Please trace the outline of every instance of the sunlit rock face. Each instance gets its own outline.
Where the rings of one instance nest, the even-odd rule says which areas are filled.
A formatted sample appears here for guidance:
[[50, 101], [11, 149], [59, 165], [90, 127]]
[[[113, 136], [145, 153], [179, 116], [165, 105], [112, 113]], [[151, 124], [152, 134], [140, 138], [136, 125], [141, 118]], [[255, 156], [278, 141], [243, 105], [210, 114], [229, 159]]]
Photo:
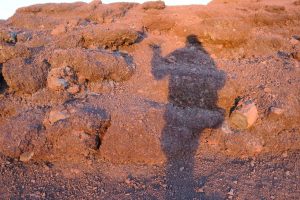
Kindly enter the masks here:
[[[164, 1], [166, 5], [189, 5], [198, 4], [205, 5], [212, 1], [213, 0], [180, 0], [176, 1], [172, 0], [166, 0]], [[105, 0], [101, 1], [104, 3], [119, 2], [130, 2], [143, 3], [148, 1], [140, 0]]]

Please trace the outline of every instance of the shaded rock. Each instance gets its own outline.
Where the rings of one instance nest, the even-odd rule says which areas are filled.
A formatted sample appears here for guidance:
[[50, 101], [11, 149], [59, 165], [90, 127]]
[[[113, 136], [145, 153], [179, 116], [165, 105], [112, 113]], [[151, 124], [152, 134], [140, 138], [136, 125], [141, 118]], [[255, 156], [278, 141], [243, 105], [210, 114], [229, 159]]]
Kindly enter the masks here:
[[230, 117], [230, 121], [232, 125], [239, 129], [245, 129], [249, 128], [254, 124], [258, 117], [258, 112], [256, 107], [255, 104], [250, 101], [245, 101], [247, 102], [240, 102], [236, 109], [232, 112]]
[[146, 2], [142, 4], [142, 8], [146, 10], [151, 9], [158, 9], [156, 10], [164, 9], [165, 7], [165, 2], [163, 1], [150, 1]]
[[300, 53], [298, 50], [297, 52], [293, 52], [292, 54], [293, 58], [299, 61], [300, 61]]
[[1, 27], [0, 28], [0, 41], [2, 41], [6, 42], [10, 40], [11, 34], [10, 36], [10, 32], [7, 28]]
[[33, 59], [31, 60], [27, 59], [17, 58], [9, 61], [4, 64], [2, 70], [3, 76], [10, 89], [15, 91], [19, 91], [30, 94], [34, 93], [46, 85], [47, 76], [49, 67], [49, 63], [45, 60]]
[[31, 32], [23, 31], [25, 32], [21, 32], [17, 34], [17, 41], [20, 42], [26, 42], [32, 39], [33, 35], [32, 32]]

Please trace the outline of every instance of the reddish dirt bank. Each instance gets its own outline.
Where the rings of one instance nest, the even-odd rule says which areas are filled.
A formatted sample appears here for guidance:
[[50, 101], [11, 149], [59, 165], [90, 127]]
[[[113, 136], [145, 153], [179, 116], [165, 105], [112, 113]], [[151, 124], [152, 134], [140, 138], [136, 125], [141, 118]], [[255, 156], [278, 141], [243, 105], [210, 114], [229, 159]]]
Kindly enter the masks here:
[[[91, 199], [99, 195], [104, 199], [141, 199], [223, 199], [227, 198], [242, 199], [299, 199], [300, 191], [296, 184], [299, 180], [300, 118], [300, 3], [296, 1], [247, 0], [243, 1], [229, 0], [217, 0], [206, 6], [165, 7], [162, 2], [141, 4], [125, 3], [103, 4], [99, 1], [85, 3], [36, 5], [19, 9], [13, 17], [0, 23], [0, 124], [1, 184], [0, 196], [7, 198], [53, 198], [74, 196]], [[54, 187], [54, 181], [58, 181], [60, 186]], [[82, 185], [92, 185], [83, 190]], [[41, 188], [34, 191], [35, 184]], [[14, 174], [21, 172], [19, 179]], [[37, 181], [33, 177], [37, 171]]]

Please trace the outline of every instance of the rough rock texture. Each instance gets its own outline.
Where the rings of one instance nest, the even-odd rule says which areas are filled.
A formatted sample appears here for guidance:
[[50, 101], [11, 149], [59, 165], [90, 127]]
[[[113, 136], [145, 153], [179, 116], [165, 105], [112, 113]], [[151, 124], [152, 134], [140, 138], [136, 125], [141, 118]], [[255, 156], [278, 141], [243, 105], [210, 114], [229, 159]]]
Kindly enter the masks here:
[[166, 7], [164, 2], [162, 1], [148, 1], [150, 2], [146, 2], [142, 4], [142, 8], [146, 10], [153, 9], [159, 9], [157, 10], [164, 9]]
[[[187, 163], [193, 163], [197, 154], [212, 155], [218, 154], [238, 158], [244, 158], [267, 155], [276, 155], [288, 150], [293, 151], [299, 150], [300, 141], [299, 128], [299, 52], [300, 48], [299, 35], [300, 16], [298, 10], [297, 1], [215, 0], [207, 6], [165, 7], [164, 2], [149, 2], [144, 4], [126, 3], [102, 4], [100, 0], [89, 3], [55, 4], [35, 5], [18, 9], [15, 15], [6, 21], [0, 23], [0, 38], [1, 42], [0, 59], [0, 125], [23, 121], [24, 131], [36, 133], [31, 123], [22, 116], [29, 110], [44, 110], [48, 122], [43, 121], [41, 134], [58, 139], [53, 150], [53, 158], [44, 156], [44, 160], [58, 158], [66, 152], [70, 155], [80, 151], [85, 152], [86, 146], [74, 145], [68, 150], [63, 140], [69, 134], [68, 144], [78, 142], [77, 137], [87, 142], [92, 149], [100, 146], [95, 143], [95, 137], [101, 140], [101, 147], [95, 150], [97, 157], [111, 162], [130, 163], [166, 163], [171, 166], [177, 166], [175, 160], [185, 158]], [[246, 130], [237, 130], [229, 123], [231, 110], [238, 98], [252, 99], [256, 106], [259, 116], [255, 123]], [[110, 127], [99, 134], [95, 128], [88, 129], [89, 123], [98, 124], [97, 118], [106, 127], [107, 118], [90, 114], [85, 109], [98, 113], [107, 113], [110, 118]], [[22, 149], [13, 153], [16, 146], [13, 141], [8, 141], [9, 146], [2, 146], [1, 152], [14, 157], [25, 152], [25, 160], [32, 154]], [[80, 101], [85, 105], [73, 113], [66, 108], [70, 103]], [[279, 115], [269, 108], [279, 108], [285, 111]], [[31, 159], [40, 159], [42, 155], [35, 152]], [[9, 131], [2, 131], [8, 128], [0, 130], [1, 135], [8, 135]], [[66, 105], [62, 110], [58, 109], [58, 105]], [[35, 119], [35, 112], [29, 116]]]
[[[0, 199], [104, 199], [299, 199], [300, 137], [300, 64], [299, 60], [300, 44], [300, 23], [299, 0], [215, 0], [206, 6], [182, 6], [176, 7], [164, 6], [164, 2], [103, 4], [97, 0], [90, 3], [54, 4], [41, 4], [18, 9], [14, 16], [0, 23]], [[230, 115], [235, 109], [240, 99], [251, 99], [257, 110], [257, 120], [245, 129], [238, 129], [230, 123]], [[247, 118], [249, 113], [245, 109], [242, 114]]]
[[[28, 109], [5, 120], [1, 125], [1, 135], [0, 139], [1, 143], [1, 152], [12, 157], [19, 158], [28, 161], [31, 159], [45, 160], [66, 159], [81, 159], [88, 155], [91, 149], [98, 149], [100, 145], [101, 139], [109, 126], [110, 126], [110, 118], [105, 111], [99, 108], [88, 106], [76, 101], [67, 104], [49, 109], [50, 108], [44, 108]], [[16, 127], [15, 123], [19, 124]]]
[[15, 58], [5, 63], [2, 70], [3, 76], [10, 89], [15, 91], [19, 91], [31, 94], [44, 87], [45, 87], [46, 83], [47, 75], [49, 67], [49, 63], [45, 60], [42, 61], [31, 59]]
[[68, 66], [73, 68], [77, 74], [80, 79], [84, 79], [93, 82], [97, 81], [108, 80], [121, 81], [126, 80], [132, 75], [133, 71], [133, 63], [128, 63], [125, 57], [120, 54], [101, 50], [87, 50], [80, 48], [75, 49], [62, 50], [58, 49], [54, 51], [50, 59], [51, 66], [54, 68]]

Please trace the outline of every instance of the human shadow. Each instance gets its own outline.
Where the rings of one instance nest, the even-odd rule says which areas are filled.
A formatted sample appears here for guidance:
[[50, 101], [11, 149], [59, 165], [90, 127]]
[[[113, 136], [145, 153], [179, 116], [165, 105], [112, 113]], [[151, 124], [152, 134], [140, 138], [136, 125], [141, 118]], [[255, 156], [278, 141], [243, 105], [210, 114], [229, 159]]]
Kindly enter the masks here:
[[189, 35], [186, 39], [186, 47], [178, 49], [166, 56], [162, 58], [160, 46], [155, 45], [151, 45], [153, 53], [152, 63], [152, 75], [158, 80], [167, 77], [169, 80], [169, 89], [168, 102], [164, 116], [165, 124], [161, 137], [161, 146], [167, 158], [166, 169], [166, 182], [167, 186], [166, 199], [207, 199], [203, 194], [197, 193], [196, 188], [201, 187], [194, 176], [194, 171], [195, 155], [199, 145], [199, 138], [202, 131], [206, 128], [214, 128], [219, 126], [223, 120], [223, 110], [217, 106], [218, 96], [218, 91], [224, 86], [226, 78], [225, 73], [217, 69], [215, 63], [208, 53], [203, 47], [201, 43], [195, 35]]

